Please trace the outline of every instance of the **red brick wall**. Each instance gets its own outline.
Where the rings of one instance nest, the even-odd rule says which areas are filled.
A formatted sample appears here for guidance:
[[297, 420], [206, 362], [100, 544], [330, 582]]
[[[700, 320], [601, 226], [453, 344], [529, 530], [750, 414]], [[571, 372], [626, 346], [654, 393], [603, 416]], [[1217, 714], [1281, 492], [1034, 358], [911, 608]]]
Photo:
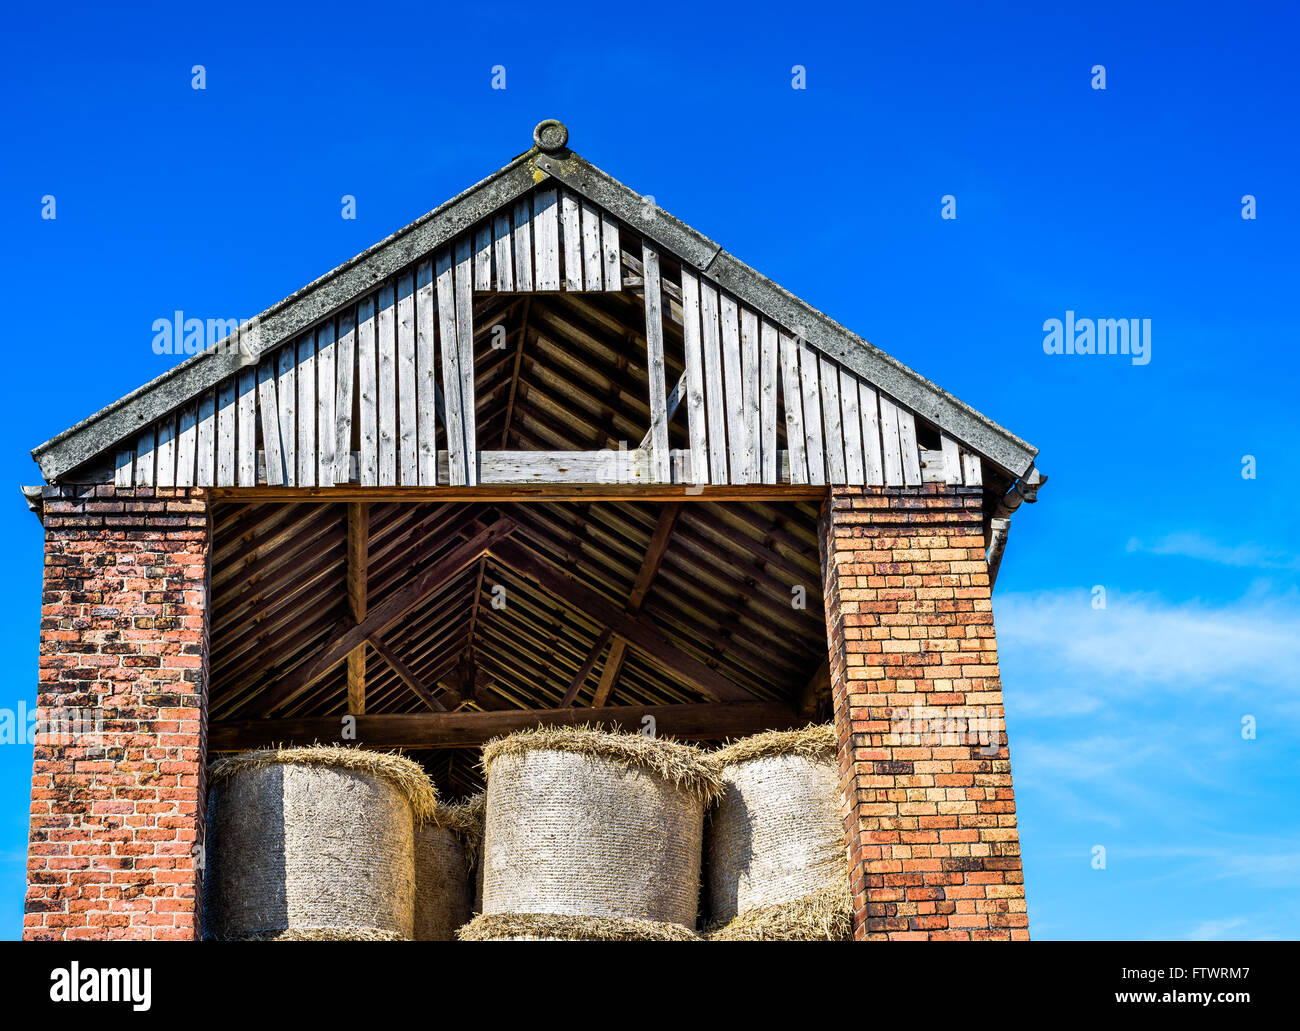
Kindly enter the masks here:
[[[981, 516], [981, 489], [935, 485], [909, 489], [833, 488], [823, 517], [822, 544], [831, 675], [855, 905], [855, 937], [861, 940], [936, 939], [1028, 939], [1028, 924]], [[991, 721], [997, 732], [988, 746], [975, 737], [981, 717]], [[913, 720], [919, 701], [925, 725]], [[935, 718], [960, 720], [941, 727]]]
[[207, 656], [206, 623], [209, 526], [205, 492], [200, 489], [99, 488], [46, 488], [44, 498], [45, 558], [39, 660], [39, 720], [46, 721], [74, 711], [100, 714], [102, 734], [78, 737], [38, 735], [34, 752], [24, 938], [29, 939], [195, 939], [199, 933], [199, 862], [195, 854], [203, 818]]

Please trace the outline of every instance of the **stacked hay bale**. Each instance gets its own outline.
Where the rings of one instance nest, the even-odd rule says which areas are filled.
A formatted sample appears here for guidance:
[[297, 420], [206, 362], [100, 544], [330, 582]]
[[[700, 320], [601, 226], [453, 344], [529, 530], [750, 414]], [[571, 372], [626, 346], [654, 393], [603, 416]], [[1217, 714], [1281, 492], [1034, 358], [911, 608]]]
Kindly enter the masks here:
[[405, 940], [414, 934], [415, 828], [432, 818], [437, 806], [435, 790], [421, 766], [399, 756], [350, 748], [317, 746], [254, 751], [219, 761], [211, 767], [204, 900], [206, 934], [221, 940]]
[[703, 939], [694, 931], [674, 923], [596, 917], [541, 914], [485, 914], [477, 917], [459, 932], [460, 940], [472, 941], [696, 941]]
[[414, 838], [415, 885], [414, 906], [414, 938], [418, 941], [455, 941], [457, 929], [471, 919], [476, 900], [471, 875], [482, 840], [482, 812], [473, 798], [463, 803], [437, 806], [430, 820], [416, 828]]
[[677, 743], [583, 728], [538, 728], [487, 743], [483, 761], [488, 780], [482, 867], [482, 915], [461, 932], [462, 940], [692, 940], [697, 919], [704, 811], [722, 786], [716, 769], [698, 749]]
[[765, 733], [741, 740], [713, 754], [725, 787], [711, 818], [708, 835], [708, 883], [712, 940], [845, 940], [851, 937], [852, 902], [849, 889], [835, 733], [832, 726], [816, 726], [794, 731]]

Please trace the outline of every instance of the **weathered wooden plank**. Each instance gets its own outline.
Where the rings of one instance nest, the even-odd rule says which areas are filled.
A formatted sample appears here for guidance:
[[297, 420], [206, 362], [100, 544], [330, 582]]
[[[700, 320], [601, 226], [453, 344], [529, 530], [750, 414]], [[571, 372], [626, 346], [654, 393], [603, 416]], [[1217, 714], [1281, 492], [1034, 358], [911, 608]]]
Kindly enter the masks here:
[[700, 308], [704, 387], [708, 431], [710, 482], [717, 484], [728, 483], [726, 427], [726, 403], [720, 339], [719, 312], [719, 301], [717, 289], [707, 282], [700, 282]]
[[432, 262], [424, 261], [416, 270], [416, 390], [418, 450], [417, 461], [419, 482], [423, 485], [432, 485], [437, 483], [437, 414], [435, 401], [436, 391], [436, 303]]
[[296, 362], [296, 348], [292, 343], [280, 351], [277, 381], [277, 398], [279, 406], [280, 437], [283, 460], [284, 486], [297, 486], [297, 462], [296, 458], [297, 432], [295, 415], [297, 394], [295, 374]]
[[[919, 450], [916, 438], [914, 415], [909, 409], [899, 407], [898, 412], [898, 420], [900, 451], [905, 485], [912, 486], [918, 485], [922, 482], [919, 461]], [[954, 468], [960, 476], [960, 464], [954, 461]]]
[[[261, 420], [266, 483], [271, 486], [280, 486], [285, 482], [284, 460], [280, 434], [278, 395], [274, 362], [266, 359], [257, 367], [258, 387], [258, 402]], [[206, 418], [204, 412], [205, 404], [211, 405], [211, 395], [205, 395], [199, 406], [199, 437], [197, 481], [201, 484], [207, 479], [210, 483], [212, 472], [212, 434], [209, 428], [205, 447], [204, 427], [212, 422], [210, 409]]]
[[240, 486], [257, 486], [257, 383], [256, 370], [252, 367], [241, 370], [237, 378], [236, 482]]
[[724, 404], [728, 450], [729, 483], [751, 483], [749, 467], [752, 456], [743, 376], [739, 318], [739, 310], [733, 298], [723, 293], [720, 298], [721, 342], [722, 365], [724, 380]]
[[437, 312], [444, 391], [444, 409], [449, 467], [449, 480], [452, 485], [465, 485], [467, 479], [461, 396], [460, 351], [457, 340], [455, 273], [450, 249], [438, 253], [435, 258]]
[[346, 484], [350, 479], [350, 455], [352, 447], [352, 416], [356, 369], [356, 310], [350, 308], [339, 315], [336, 350], [336, 385], [333, 483]]
[[760, 327], [760, 394], [758, 407], [760, 483], [775, 483], [777, 472], [778, 426], [777, 422], [778, 368], [778, 355], [779, 349], [777, 328], [770, 323], [762, 321]]
[[[234, 379], [228, 379], [217, 387], [217, 411], [216, 486], [234, 486], [237, 482], [237, 456], [236, 452], [238, 424], [238, 401], [237, 386]], [[299, 480], [298, 486], [307, 486]]]
[[700, 317], [700, 296], [698, 280], [683, 267], [682, 272], [683, 318], [683, 330], [685, 354], [686, 402], [693, 478], [696, 483], [709, 484], [708, 436], [705, 408], [702, 343]]
[[474, 233], [474, 291], [488, 292], [493, 289], [492, 269], [493, 241], [492, 228], [490, 222], [485, 222]]
[[141, 433], [138, 439], [136, 447], [135, 482], [137, 486], [154, 486], [156, 436], [154, 427], [150, 426]]
[[330, 318], [318, 328], [316, 340], [317, 402], [316, 412], [317, 428], [317, 460], [316, 483], [321, 486], [331, 486], [334, 482], [336, 434], [336, 357], [335, 322]]
[[408, 272], [400, 277], [397, 283], [397, 389], [398, 411], [397, 435], [398, 481], [404, 485], [415, 485], [419, 483], [417, 460], [418, 429], [417, 422], [415, 291], [413, 274]]
[[620, 292], [622, 283], [621, 264], [621, 250], [617, 223], [606, 212], [601, 211], [601, 241], [603, 257], [603, 284], [606, 292]]
[[560, 267], [560, 240], [558, 194], [555, 188], [538, 190], [534, 198], [533, 235], [535, 255], [535, 289], [539, 291], [556, 291], [560, 289], [561, 276]]
[[[460, 397], [464, 445], [466, 484], [472, 486], [477, 482], [476, 465], [476, 401], [474, 373], [472, 284], [468, 240], [459, 240], [455, 248], [456, 266], [454, 276], [456, 323], [455, 339], [459, 352]], [[531, 263], [531, 246], [525, 250], [525, 262]], [[531, 278], [527, 287], [520, 285], [517, 278], [517, 285], [520, 290], [531, 289]], [[516, 246], [520, 242], [516, 234]]]
[[790, 335], [779, 333], [779, 355], [781, 375], [781, 396], [784, 403], [786, 426], [786, 436], [790, 459], [790, 479], [793, 484], [809, 484], [809, 476], [802, 399], [802, 379], [800, 371], [797, 341]]
[[156, 423], [157, 440], [155, 452], [155, 484], [159, 487], [175, 487], [175, 449], [176, 421], [175, 416], [167, 416]]
[[[199, 397], [197, 404], [196, 461], [195, 486], [216, 486], [216, 390], [206, 392]], [[275, 358], [268, 357], [264, 362], [272, 379], [272, 400], [273, 406], [270, 411], [272, 418], [278, 420], [278, 413], [274, 405], [274, 386]]]
[[662, 300], [658, 251], [643, 243], [644, 285], [650, 425], [649, 432], [653, 473], [656, 482], [668, 482], [671, 475], [669, 447], [666, 374], [664, 354]]
[[[501, 211], [494, 218], [494, 260], [496, 289], [500, 292], [510, 292], [515, 289], [514, 264], [511, 242], [512, 231], [511, 226], [511, 218], [509, 212]], [[455, 339], [450, 335], [443, 335], [444, 342]], [[452, 253], [449, 246], [446, 253]]]
[[982, 463], [979, 456], [963, 450], [961, 457], [962, 463], [963, 479], [966, 486], [982, 486]]
[[134, 472], [135, 450], [117, 450], [115, 464], [114, 485], [118, 487], [131, 487], [134, 482]]
[[[315, 332], [304, 335], [298, 343], [297, 379], [297, 486], [308, 487], [316, 485], [317, 463], [315, 434], [317, 418], [316, 389]], [[221, 434], [219, 426], [219, 468], [220, 472]]]
[[877, 395], [875, 389], [864, 380], [858, 379], [859, 405], [862, 429], [864, 473], [864, 483], [874, 486], [883, 486], [885, 482], [882, 455]]
[[378, 482], [383, 485], [397, 484], [397, 380], [395, 285], [391, 281], [380, 286], [377, 307], [377, 354]]
[[584, 199], [581, 203], [581, 212], [584, 278], [584, 290], [589, 291], [602, 291], [602, 267], [603, 263], [600, 240], [600, 211]]
[[577, 199], [566, 191], [561, 194], [561, 219], [564, 265], [564, 283], [566, 291], [583, 291], [583, 250], [580, 208]]
[[942, 483], [947, 481], [944, 453], [940, 450], [931, 450], [921, 449], [920, 454], [920, 463], [923, 483]]
[[885, 481], [888, 486], [900, 486], [904, 483], [898, 427], [898, 410], [894, 402], [882, 394], [878, 398], [880, 410], [880, 420]]
[[818, 364], [818, 353], [802, 338], [798, 338], [798, 345], [805, 439], [808, 469], [808, 482], [817, 485], [826, 483], [827, 465], [825, 457]]
[[746, 483], [761, 482], [761, 395], [759, 321], [757, 314], [749, 309], [740, 308], [740, 331], [742, 406], [745, 435], [742, 465], [742, 474]]
[[957, 442], [945, 434], [940, 434], [941, 449], [944, 456], [945, 470], [945, 482], [951, 484], [960, 484], [962, 480], [962, 469], [959, 446]]
[[[515, 263], [514, 278], [516, 291], [527, 292], [534, 290], [533, 262], [533, 248], [531, 240], [531, 198], [525, 197], [517, 201], [514, 206], [513, 252]], [[458, 265], [460, 260], [461, 247], [458, 239], [455, 248]]]
[[843, 367], [839, 371], [840, 386], [841, 422], [843, 433], [846, 483], [859, 485], [864, 482], [864, 469], [862, 447], [861, 424], [859, 409], [857, 377]]
[[377, 485], [379, 481], [379, 448], [377, 335], [376, 298], [372, 295], [362, 299], [358, 307], [357, 339], [360, 440], [359, 482], [364, 485]]
[[180, 487], [194, 486], [195, 464], [195, 451], [197, 439], [197, 411], [194, 403], [184, 407], [179, 414], [176, 447], [175, 474], [175, 486]]
[[833, 484], [843, 484], [847, 482], [844, 451], [844, 439], [839, 387], [839, 368], [833, 361], [823, 355], [819, 357], [819, 385], [825, 441], [825, 452], [827, 463], [828, 481]]

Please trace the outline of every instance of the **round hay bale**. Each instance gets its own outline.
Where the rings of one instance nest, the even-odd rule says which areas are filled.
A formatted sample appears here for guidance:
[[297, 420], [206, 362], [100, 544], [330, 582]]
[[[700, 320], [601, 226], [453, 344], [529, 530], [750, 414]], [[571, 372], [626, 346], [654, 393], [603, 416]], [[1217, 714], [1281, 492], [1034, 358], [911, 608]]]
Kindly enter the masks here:
[[794, 901], [749, 909], [726, 924], [709, 932], [707, 938], [714, 941], [847, 941], [852, 940], [852, 899], [846, 876]]
[[702, 940], [698, 934], [678, 924], [638, 920], [546, 914], [487, 914], [477, 917], [457, 933], [462, 941], [693, 941]]
[[465, 820], [464, 836], [466, 844], [468, 862], [474, 884], [472, 911], [474, 915], [482, 912], [483, 872], [482, 848], [485, 830], [486, 806], [486, 792], [479, 792], [456, 805]]
[[471, 919], [474, 900], [471, 875], [482, 834], [481, 814], [475, 814], [465, 802], [457, 805], [439, 805], [431, 821], [416, 829], [414, 841], [415, 881], [414, 914], [414, 936], [416, 941], [453, 941], [458, 928]]
[[692, 746], [627, 734], [612, 734], [586, 728], [539, 728], [489, 742], [483, 753], [488, 778], [483, 865], [483, 914], [541, 914], [628, 919], [695, 927], [698, 905], [704, 807], [721, 788], [717, 772]]
[[358, 749], [319, 746], [251, 752], [219, 761], [210, 768], [204, 926], [212, 937], [224, 939], [330, 930], [387, 932], [400, 938], [412, 937], [414, 906], [414, 827], [435, 812], [436, 794], [423, 769], [406, 758]]
[[327, 927], [326, 928], [292, 929], [279, 932], [254, 935], [239, 939], [246, 941], [407, 941], [408, 939], [393, 932], [378, 930], [373, 928]]
[[740, 740], [713, 754], [726, 786], [710, 818], [707, 859], [710, 915], [714, 926], [725, 924], [750, 911], [788, 904], [828, 891], [847, 890], [847, 862], [834, 728], [815, 726], [795, 731], [766, 733]]

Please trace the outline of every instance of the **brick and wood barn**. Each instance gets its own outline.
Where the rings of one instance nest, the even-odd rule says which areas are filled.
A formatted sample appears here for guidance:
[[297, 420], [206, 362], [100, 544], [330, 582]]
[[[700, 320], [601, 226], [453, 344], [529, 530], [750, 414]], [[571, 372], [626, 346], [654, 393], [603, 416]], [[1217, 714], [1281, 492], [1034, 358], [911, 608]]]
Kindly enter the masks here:
[[[607, 724], [705, 743], [833, 719], [837, 734], [857, 938], [1024, 938], [1029, 935], [990, 595], [1012, 511], [1037, 492], [1036, 449], [834, 322], [568, 149], [563, 125], [539, 124], [531, 149], [470, 189], [269, 309], [231, 335], [34, 450], [45, 484], [24, 490], [45, 531], [37, 745], [33, 769], [25, 937], [197, 939], [207, 764], [222, 754], [273, 744], [343, 741], [406, 754], [424, 765], [445, 798], [480, 789], [479, 747], [492, 736], [537, 724]], [[906, 721], [919, 711], [960, 726], [978, 716], [993, 721], [992, 743], [938, 736]], [[96, 713], [95, 734], [56, 733], [67, 711]]]

